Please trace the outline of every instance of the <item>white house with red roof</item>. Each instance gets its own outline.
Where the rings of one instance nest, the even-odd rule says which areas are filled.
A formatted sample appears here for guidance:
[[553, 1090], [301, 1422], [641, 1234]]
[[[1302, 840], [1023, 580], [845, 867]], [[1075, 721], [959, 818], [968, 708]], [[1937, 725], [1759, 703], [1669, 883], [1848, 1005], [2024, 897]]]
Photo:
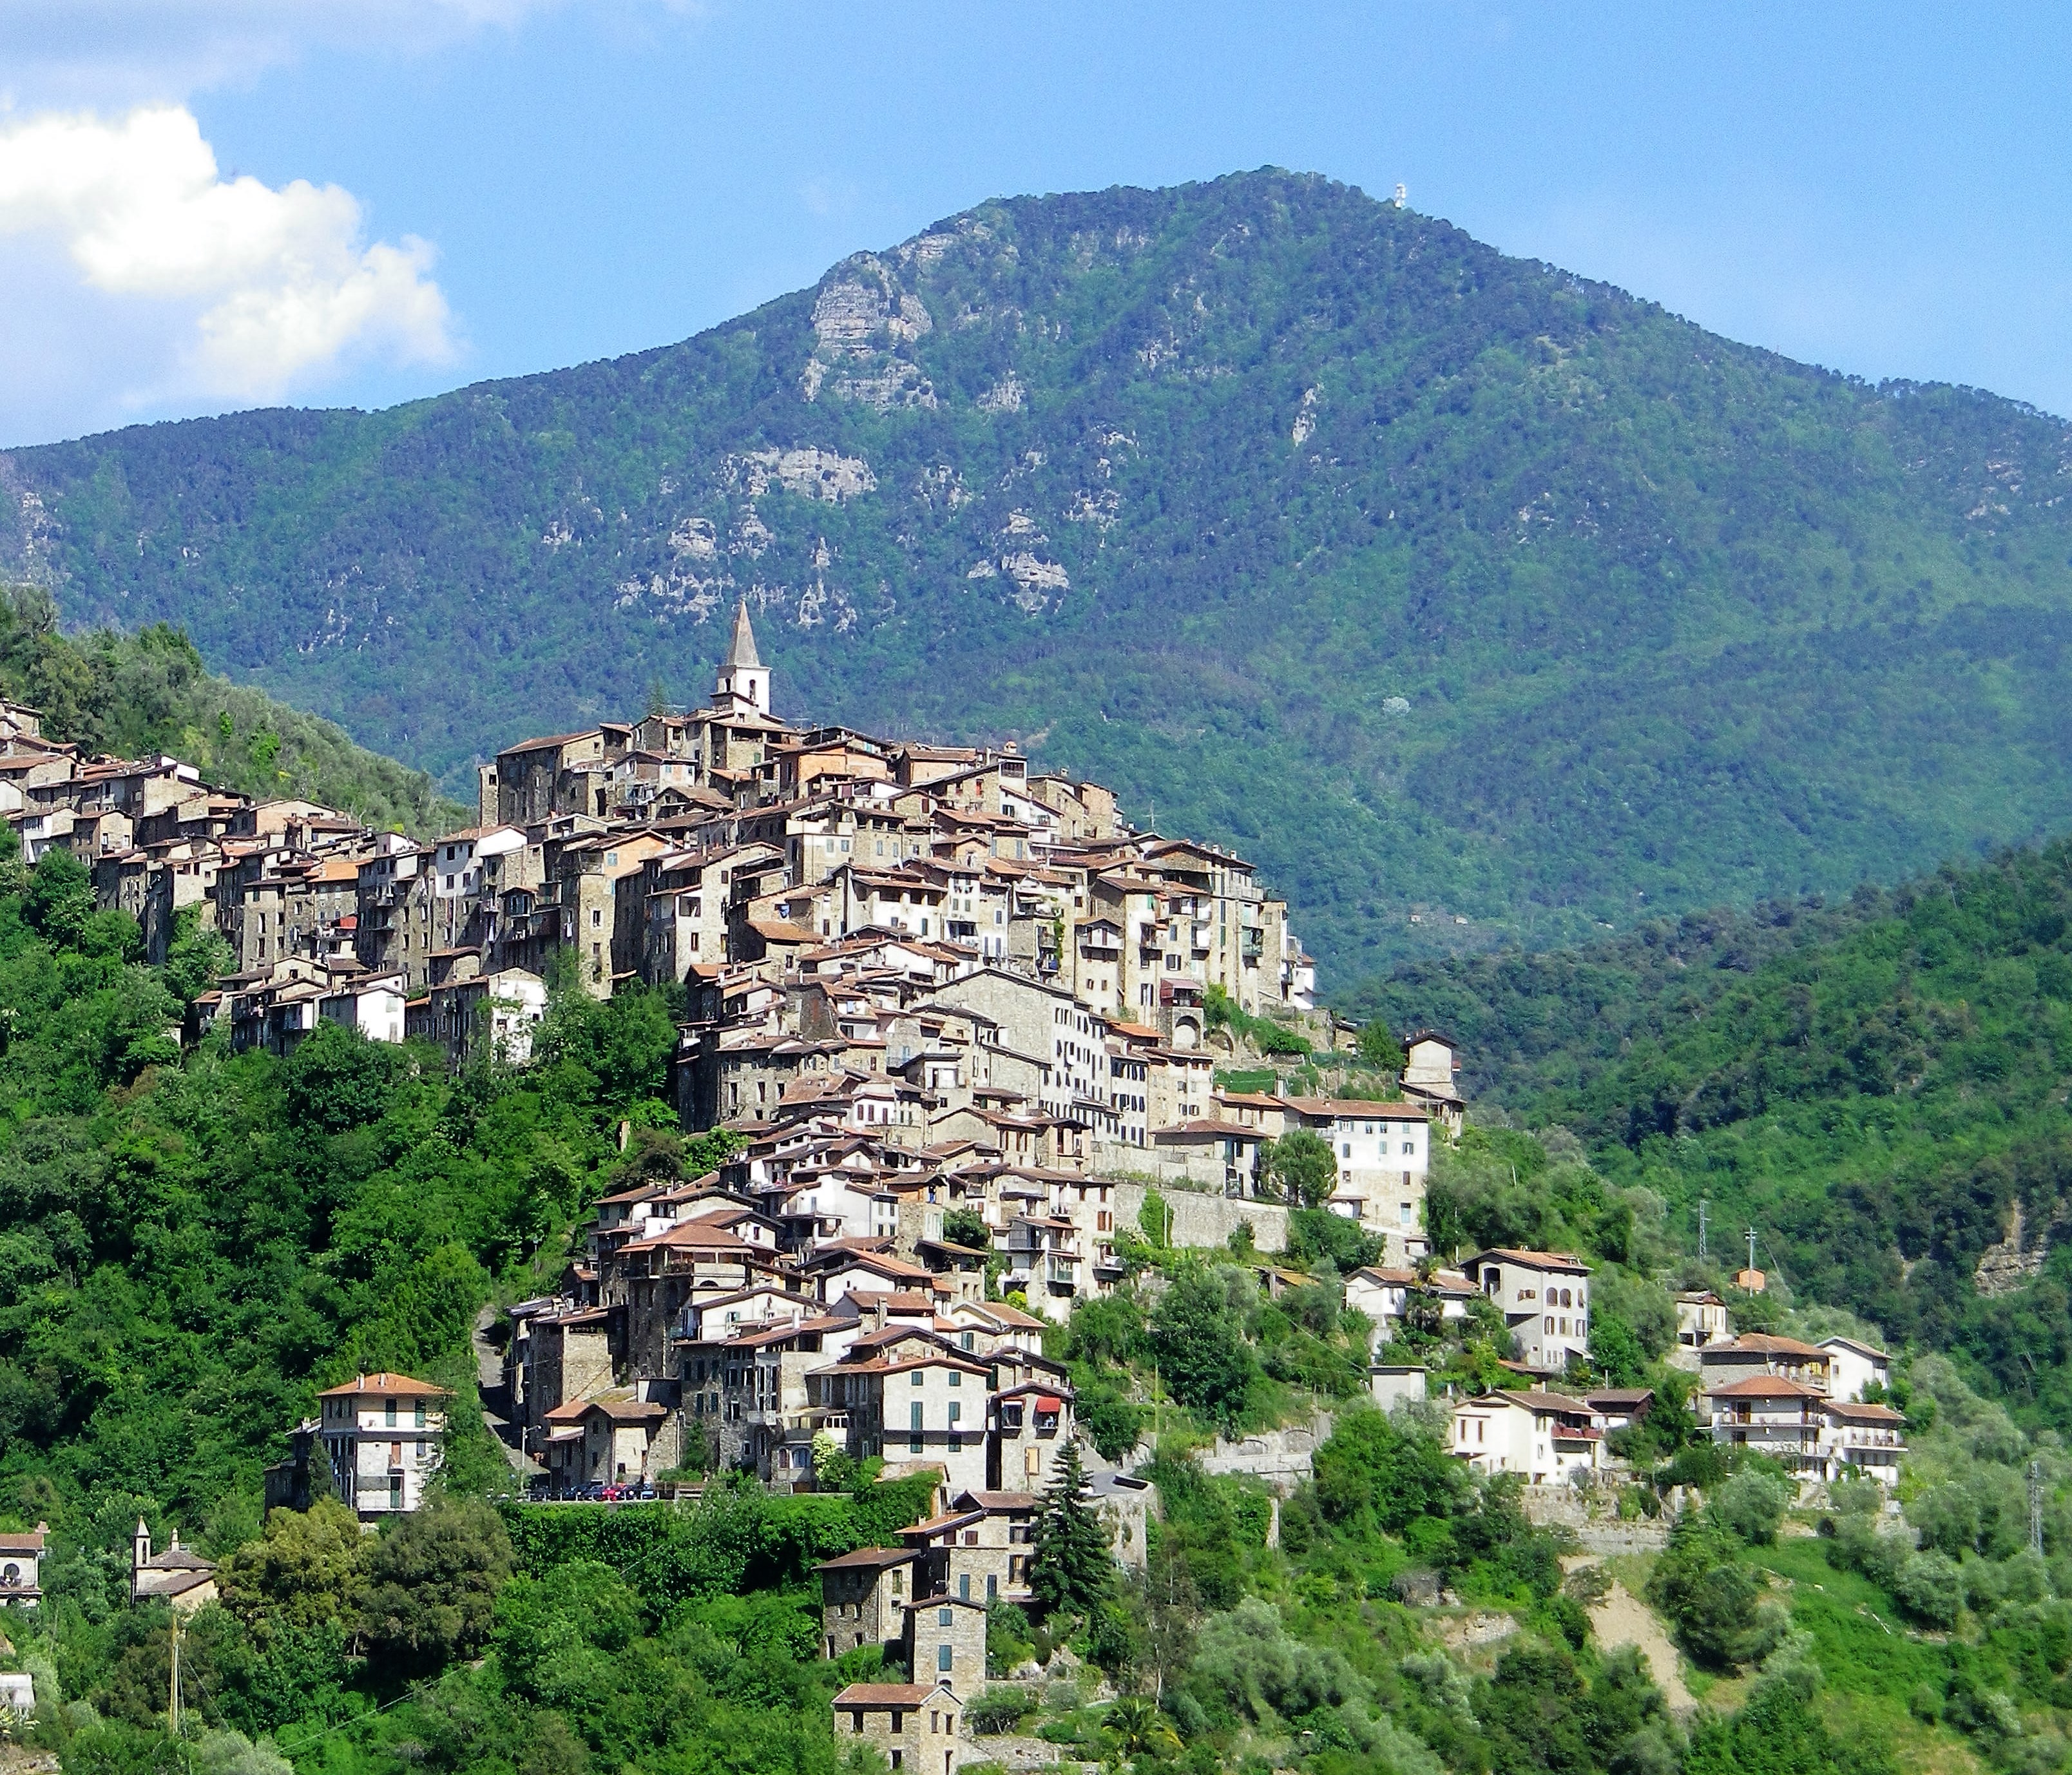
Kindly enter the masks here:
[[34, 1531], [0, 1533], [0, 1607], [15, 1605], [34, 1608], [41, 1601], [40, 1562], [45, 1551], [49, 1525], [39, 1521]]
[[1585, 1401], [1547, 1391], [1505, 1390], [1458, 1402], [1453, 1411], [1450, 1450], [1476, 1473], [1519, 1473], [1532, 1485], [1560, 1485], [1575, 1471], [1590, 1472], [1605, 1465], [1603, 1436], [1592, 1407]]
[[368, 1520], [421, 1508], [429, 1482], [442, 1465], [450, 1391], [407, 1375], [383, 1371], [361, 1374], [352, 1382], [320, 1391], [318, 1432], [331, 1464], [335, 1494]]
[[1503, 1310], [1523, 1365], [1539, 1372], [1558, 1374], [1588, 1355], [1589, 1268], [1574, 1255], [1510, 1248], [1491, 1248], [1476, 1254], [1461, 1266], [1466, 1280]]

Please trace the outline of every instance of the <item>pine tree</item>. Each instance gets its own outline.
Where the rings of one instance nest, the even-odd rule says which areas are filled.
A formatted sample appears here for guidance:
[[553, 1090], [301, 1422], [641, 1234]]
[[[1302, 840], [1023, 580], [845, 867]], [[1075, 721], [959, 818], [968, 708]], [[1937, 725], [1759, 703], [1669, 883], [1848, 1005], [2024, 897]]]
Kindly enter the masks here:
[[1114, 1566], [1108, 1539], [1088, 1497], [1087, 1481], [1075, 1442], [1069, 1444], [1044, 1496], [1042, 1510], [1035, 1526], [1030, 1582], [1035, 1600], [1046, 1612], [1088, 1610], [1108, 1595], [1112, 1583]]

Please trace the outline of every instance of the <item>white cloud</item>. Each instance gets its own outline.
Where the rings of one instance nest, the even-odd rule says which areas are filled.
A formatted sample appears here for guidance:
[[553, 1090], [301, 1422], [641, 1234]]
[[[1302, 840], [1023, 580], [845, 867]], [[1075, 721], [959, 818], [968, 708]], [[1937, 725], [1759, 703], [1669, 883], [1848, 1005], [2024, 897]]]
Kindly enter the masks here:
[[172, 363], [161, 386], [126, 390], [132, 406], [182, 397], [267, 401], [317, 379], [347, 355], [372, 351], [401, 362], [445, 362], [453, 355], [446, 298], [429, 274], [433, 249], [416, 237], [364, 245], [361, 206], [347, 191], [298, 180], [277, 189], [248, 175], [225, 181], [193, 115], [183, 107], [156, 105], [111, 122], [88, 114], [39, 116], [0, 129], [0, 236], [60, 250], [80, 284], [102, 297], [179, 318]]

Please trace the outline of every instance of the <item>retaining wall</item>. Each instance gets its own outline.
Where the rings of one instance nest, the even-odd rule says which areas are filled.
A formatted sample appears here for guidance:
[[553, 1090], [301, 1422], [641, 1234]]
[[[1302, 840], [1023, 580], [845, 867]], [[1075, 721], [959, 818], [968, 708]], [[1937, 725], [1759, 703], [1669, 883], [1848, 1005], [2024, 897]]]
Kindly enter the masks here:
[[[1171, 1188], [1159, 1192], [1172, 1214], [1171, 1243], [1182, 1247], [1224, 1247], [1241, 1224], [1250, 1222], [1256, 1248], [1262, 1253], [1277, 1253], [1287, 1248], [1288, 1209], [1277, 1204]], [[1115, 1184], [1117, 1222], [1137, 1230], [1140, 1214], [1150, 1185], [1124, 1181]]]

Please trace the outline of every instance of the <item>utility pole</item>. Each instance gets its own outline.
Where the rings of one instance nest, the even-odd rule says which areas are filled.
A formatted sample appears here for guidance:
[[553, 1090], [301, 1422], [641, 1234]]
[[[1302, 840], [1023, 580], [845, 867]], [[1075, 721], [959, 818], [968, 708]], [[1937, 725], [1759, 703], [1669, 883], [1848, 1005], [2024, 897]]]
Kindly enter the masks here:
[[171, 1610], [171, 1666], [169, 1703], [169, 1730], [176, 1740], [180, 1732], [180, 1694], [179, 1675], [180, 1619], [179, 1610], [175, 1608]]
[[1699, 1206], [1698, 1255], [1701, 1261], [1708, 1259], [1708, 1201], [1702, 1196]]
[[1756, 1268], [1756, 1248], [1757, 1231], [1752, 1225], [1746, 1228], [1745, 1235], [1748, 1246], [1748, 1269], [1752, 1272]]
[[2040, 1559], [2043, 1555], [2043, 1471], [2041, 1459], [2032, 1459], [2028, 1470], [2029, 1539], [2030, 1551]]

